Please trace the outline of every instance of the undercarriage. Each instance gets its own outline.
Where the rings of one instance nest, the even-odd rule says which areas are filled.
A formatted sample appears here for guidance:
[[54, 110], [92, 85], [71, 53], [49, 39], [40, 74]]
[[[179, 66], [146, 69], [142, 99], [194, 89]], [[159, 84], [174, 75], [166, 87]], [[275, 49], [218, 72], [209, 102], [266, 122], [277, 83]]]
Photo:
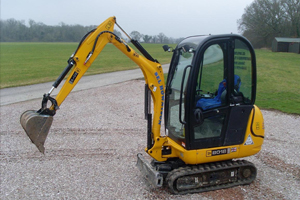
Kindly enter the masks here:
[[153, 161], [149, 163], [143, 158], [141, 154], [138, 154], [138, 162], [137, 164], [139, 168], [151, 183], [156, 187], [167, 186], [172, 193], [177, 194], [197, 193], [227, 188], [240, 185], [250, 184], [255, 179], [257, 172], [256, 167], [251, 162], [244, 160], [240, 160], [232, 161], [232, 160], [196, 165], [185, 165], [180, 159], [174, 160], [169, 160], [165, 162], [161, 162]]

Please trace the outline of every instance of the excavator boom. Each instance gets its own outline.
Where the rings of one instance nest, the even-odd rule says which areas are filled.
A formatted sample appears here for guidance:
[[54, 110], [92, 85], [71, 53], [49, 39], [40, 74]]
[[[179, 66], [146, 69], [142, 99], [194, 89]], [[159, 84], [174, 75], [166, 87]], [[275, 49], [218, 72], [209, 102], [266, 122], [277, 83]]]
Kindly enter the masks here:
[[[154, 107], [154, 114], [152, 123], [149, 128], [149, 149], [153, 147], [152, 138], [160, 137], [160, 131], [161, 125], [165, 85], [164, 82], [163, 70], [160, 63], [153, 59], [147, 51], [136, 41], [130, 38], [132, 43], [143, 55], [141, 55], [134, 50], [122, 39], [113, 33], [115, 23], [116, 25], [116, 17], [110, 17], [96, 28], [86, 34], [81, 41], [76, 50], [69, 59], [67, 67], [65, 69], [54, 83], [50, 91], [44, 95], [42, 102], [42, 107], [38, 111], [30, 110], [24, 112], [21, 116], [20, 120], [21, 124], [31, 141], [36, 145], [40, 152], [44, 153], [44, 144], [52, 123], [56, 111], [66, 98], [100, 53], [107, 43], [111, 43], [138, 65], [142, 71], [145, 78], [147, 92], [150, 92], [153, 99]], [[50, 96], [53, 90], [57, 87], [69, 72], [69, 75], [57, 96], [54, 98]], [[48, 100], [52, 103], [51, 107], [47, 109], [47, 104]], [[152, 116], [149, 116], [149, 120], [151, 120]], [[146, 113], [147, 116], [152, 114]]]

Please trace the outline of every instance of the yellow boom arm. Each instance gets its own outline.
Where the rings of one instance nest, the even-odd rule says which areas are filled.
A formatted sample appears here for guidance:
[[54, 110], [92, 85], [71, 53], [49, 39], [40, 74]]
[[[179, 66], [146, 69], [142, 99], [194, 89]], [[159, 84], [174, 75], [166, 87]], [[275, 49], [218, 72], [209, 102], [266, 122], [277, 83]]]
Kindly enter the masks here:
[[[153, 122], [151, 113], [148, 117], [148, 144], [146, 150], [151, 156], [160, 161], [166, 160], [161, 154], [162, 143], [166, 141], [166, 138], [160, 136], [160, 132], [162, 117], [164, 102], [164, 97], [165, 86], [162, 65], [152, 58], [140, 45], [137, 41], [131, 40], [131, 41], [141, 52], [145, 56], [142, 56], [125, 43], [125, 41], [113, 33], [115, 23], [116, 25], [116, 17], [110, 17], [101, 24], [95, 29], [88, 33], [81, 41], [77, 49], [68, 61], [69, 64], [54, 84], [49, 93], [44, 95], [43, 104], [41, 105], [45, 105], [49, 99], [52, 103], [50, 109], [44, 107], [37, 113], [32, 111], [26, 112], [21, 116], [21, 123], [23, 127], [32, 141], [39, 149], [42, 153], [45, 150], [43, 146], [51, 124], [52, 122], [52, 117], [55, 113], [55, 112], [72, 90], [96, 58], [101, 52], [107, 43], [111, 43], [115, 46], [139, 66], [142, 71], [145, 78], [147, 95], [151, 90], [151, 98], [152, 96], [154, 106], [153, 111]], [[62, 87], [55, 99], [50, 96], [54, 88], [56, 88], [68, 73], [70, 72], [69, 76]], [[32, 129], [32, 127], [39, 123], [44, 123], [48, 125], [39, 125], [42, 127]], [[51, 121], [49, 121], [48, 117], [41, 118], [46, 115], [51, 115]], [[32, 126], [28, 127], [30, 123], [32, 117]], [[39, 121], [45, 121], [48, 120], [47, 123]]]

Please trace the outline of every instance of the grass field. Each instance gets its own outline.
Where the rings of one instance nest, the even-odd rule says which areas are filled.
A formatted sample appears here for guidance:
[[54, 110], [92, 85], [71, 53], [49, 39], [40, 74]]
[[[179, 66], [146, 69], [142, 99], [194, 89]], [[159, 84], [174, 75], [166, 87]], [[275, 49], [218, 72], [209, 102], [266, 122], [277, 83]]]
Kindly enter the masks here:
[[290, 53], [281, 53], [279, 52], [275, 53], [268, 50], [256, 50], [257, 62], [257, 75], [258, 79], [257, 84], [257, 92], [256, 103], [259, 107], [263, 108], [272, 109], [276, 109], [284, 112], [291, 113], [300, 114], [300, 54]]
[[[58, 77], [67, 64], [67, 61], [69, 57], [77, 47], [77, 43], [0, 43], [0, 72], [1, 76], [0, 83], [1, 88], [18, 86], [44, 82], [53, 81]], [[267, 109], [276, 109], [284, 112], [291, 113], [300, 114], [300, 59], [300, 54], [288, 53], [274, 53], [268, 50], [256, 50], [258, 79], [257, 86], [257, 94], [256, 103], [259, 107]], [[108, 44], [87, 72], [87, 75], [137, 68], [136, 64], [120, 52], [113, 45]], [[160, 44], [142, 44], [152, 56], [158, 60], [162, 65], [170, 62], [172, 54], [163, 52]], [[174, 47], [177, 45], [171, 45]]]
[[[72, 53], [74, 52], [77, 47], [78, 43], [0, 43], [1, 74], [0, 87], [2, 88], [26, 85], [44, 82], [53, 81], [55, 80], [67, 65], [67, 61]], [[138, 66], [116, 48], [112, 44], [108, 44], [99, 55], [87, 72], [86, 75], [96, 74], [131, 69], [138, 68]], [[162, 64], [165, 64], [170, 62], [172, 54], [164, 52], [161, 44], [145, 44], [143, 45], [150, 54]]]

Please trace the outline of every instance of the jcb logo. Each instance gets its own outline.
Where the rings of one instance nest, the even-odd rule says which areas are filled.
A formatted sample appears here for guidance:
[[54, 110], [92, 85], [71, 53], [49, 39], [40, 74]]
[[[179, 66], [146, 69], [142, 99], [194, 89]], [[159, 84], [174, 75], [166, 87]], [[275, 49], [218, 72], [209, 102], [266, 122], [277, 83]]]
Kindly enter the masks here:
[[207, 157], [211, 157], [212, 155], [212, 151], [207, 151], [206, 155]]
[[113, 24], [110, 20], [106, 26], [106, 29], [109, 30]]

